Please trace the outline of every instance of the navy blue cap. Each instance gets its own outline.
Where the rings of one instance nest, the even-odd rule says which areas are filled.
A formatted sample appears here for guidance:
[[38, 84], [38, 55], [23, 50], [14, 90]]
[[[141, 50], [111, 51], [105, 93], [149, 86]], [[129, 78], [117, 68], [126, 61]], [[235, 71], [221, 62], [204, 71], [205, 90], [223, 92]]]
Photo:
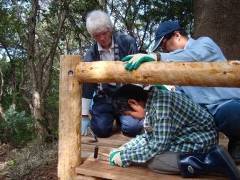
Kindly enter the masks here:
[[161, 43], [161, 42], [167, 34], [174, 32], [172, 31], [180, 30], [181, 28], [181, 26], [180, 26], [178, 21], [165, 21], [161, 23], [160, 23], [155, 33], [155, 42], [153, 47], [151, 51], [153, 52], [154, 51], [158, 48]]

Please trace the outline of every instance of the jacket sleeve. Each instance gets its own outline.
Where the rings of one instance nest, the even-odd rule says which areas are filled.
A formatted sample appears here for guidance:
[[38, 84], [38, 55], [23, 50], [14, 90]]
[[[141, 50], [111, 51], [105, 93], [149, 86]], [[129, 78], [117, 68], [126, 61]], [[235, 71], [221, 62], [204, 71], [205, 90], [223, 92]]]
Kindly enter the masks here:
[[[172, 120], [171, 115], [172, 111], [171, 110], [171, 101], [168, 97], [163, 98], [159, 93], [160, 92], [157, 88], [153, 88], [154, 91], [150, 91], [149, 98], [145, 108], [146, 113], [144, 120], [144, 127], [145, 133], [138, 136], [123, 146], [123, 150], [120, 153], [123, 164], [127, 166], [133, 163], [144, 163], [156, 155], [168, 150], [170, 146], [173, 137], [175, 133], [176, 123]], [[164, 101], [161, 99], [165, 99], [164, 108], [162, 102]]]
[[168, 122], [172, 122], [167, 117], [159, 119], [159, 121], [157, 121], [158, 117], [154, 117], [156, 122], [153, 127], [154, 131], [151, 133], [145, 133], [133, 139], [129, 142], [124, 145], [120, 155], [121, 155], [121, 159], [123, 163], [127, 166], [129, 166], [132, 162], [135, 163], [144, 163], [153, 157], [157, 154], [159, 154], [163, 152], [168, 148], [172, 135], [172, 126], [174, 126]]
[[[92, 99], [93, 95], [94, 92], [97, 87], [97, 84], [95, 83], [83, 83], [83, 95], [82, 93], [83, 98]], [[84, 57], [84, 61], [87, 62], [91, 62], [95, 60], [97, 60], [96, 53], [94, 53], [94, 46], [90, 47], [88, 51], [87, 51], [85, 56]]]
[[194, 40], [190, 38], [188, 43], [186, 47], [183, 49], [179, 49], [169, 53], [160, 53], [161, 55], [161, 60], [164, 61], [205, 61], [209, 62], [216, 61], [223, 61], [226, 59], [221, 51], [221, 50], [217, 45], [217, 44], [213, 42], [210, 38], [206, 37], [202, 37], [195, 40]]

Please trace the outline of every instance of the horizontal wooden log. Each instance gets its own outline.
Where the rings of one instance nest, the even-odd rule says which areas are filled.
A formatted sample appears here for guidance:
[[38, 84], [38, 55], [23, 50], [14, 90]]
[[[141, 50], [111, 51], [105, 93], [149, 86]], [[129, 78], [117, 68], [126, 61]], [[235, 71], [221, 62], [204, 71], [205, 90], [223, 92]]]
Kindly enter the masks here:
[[150, 62], [142, 64], [138, 69], [131, 72], [124, 70], [124, 63], [120, 61], [96, 61], [94, 62], [81, 62], [77, 65], [76, 69], [76, 73], [77, 79], [81, 82], [87, 82], [94, 83], [99, 82], [108, 83], [112, 82], [125, 83], [155, 84], [156, 83], [174, 85], [185, 85], [200, 86], [231, 87], [240, 87], [240, 61], [216, 62]]

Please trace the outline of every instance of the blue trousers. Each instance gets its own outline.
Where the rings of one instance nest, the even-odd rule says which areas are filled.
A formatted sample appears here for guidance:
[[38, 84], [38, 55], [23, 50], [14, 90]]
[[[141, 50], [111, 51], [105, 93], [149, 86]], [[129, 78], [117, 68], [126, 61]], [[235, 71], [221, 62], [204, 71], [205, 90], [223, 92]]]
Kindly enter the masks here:
[[104, 96], [102, 97], [95, 96], [93, 100], [93, 103], [91, 111], [92, 118], [91, 123], [91, 128], [97, 137], [107, 137], [111, 136], [113, 127], [113, 122], [115, 119], [121, 122], [120, 123], [121, 130], [125, 135], [133, 137], [141, 133], [141, 132], [143, 128], [143, 121], [140, 121], [130, 116], [121, 116], [119, 117], [114, 114], [113, 106], [112, 105], [111, 100]]
[[223, 132], [229, 139], [229, 140], [236, 141], [240, 141], [240, 100], [234, 100], [230, 102], [225, 104], [216, 112], [214, 116], [215, 122], [217, 126], [219, 131]]

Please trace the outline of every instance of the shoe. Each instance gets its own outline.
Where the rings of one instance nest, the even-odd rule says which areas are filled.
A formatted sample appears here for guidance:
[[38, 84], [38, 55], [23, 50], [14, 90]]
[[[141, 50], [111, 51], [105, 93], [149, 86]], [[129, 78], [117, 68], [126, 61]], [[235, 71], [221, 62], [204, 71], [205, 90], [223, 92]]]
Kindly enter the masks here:
[[229, 140], [228, 147], [228, 151], [232, 158], [235, 162], [236, 164], [240, 164], [240, 140], [236, 141], [237, 140]]
[[196, 177], [202, 175], [217, 175], [215, 174], [228, 176], [231, 180], [240, 180], [240, 173], [236, 165], [230, 156], [227, 151], [225, 151], [223, 147], [217, 145], [217, 146], [213, 147], [208, 153], [204, 154], [180, 154], [179, 159], [179, 168], [183, 177]]

